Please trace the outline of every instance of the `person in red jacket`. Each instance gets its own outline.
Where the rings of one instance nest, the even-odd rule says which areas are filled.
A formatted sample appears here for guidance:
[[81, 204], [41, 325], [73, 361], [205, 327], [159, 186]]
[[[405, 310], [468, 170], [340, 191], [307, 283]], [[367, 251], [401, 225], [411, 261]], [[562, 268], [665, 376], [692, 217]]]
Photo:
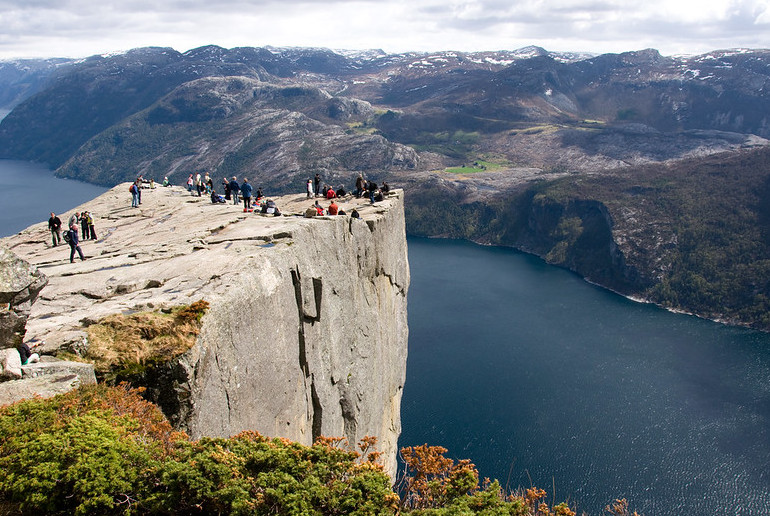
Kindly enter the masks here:
[[337, 215], [338, 213], [338, 206], [333, 199], [328, 209], [328, 214], [331, 215]]

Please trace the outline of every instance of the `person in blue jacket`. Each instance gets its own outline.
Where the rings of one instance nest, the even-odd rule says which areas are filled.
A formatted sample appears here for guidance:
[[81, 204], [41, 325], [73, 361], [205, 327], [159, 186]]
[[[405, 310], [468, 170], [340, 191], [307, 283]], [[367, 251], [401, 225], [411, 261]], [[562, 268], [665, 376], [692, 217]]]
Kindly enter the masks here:
[[231, 182], [230, 180], [229, 187], [230, 193], [233, 199], [233, 204], [235, 205], [239, 204], [239, 199], [240, 185], [238, 184], [236, 176], [233, 176]]
[[71, 249], [70, 258], [70, 263], [74, 262], [74, 257], [76, 250], [82, 262], [86, 259], [79, 245], [79, 240], [78, 233], [76, 225], [71, 225], [68, 231], [68, 242]]
[[241, 194], [243, 199], [244, 205], [244, 212], [250, 211], [251, 208], [250, 203], [251, 203], [252, 187], [247, 178], [244, 178], [241, 187]]

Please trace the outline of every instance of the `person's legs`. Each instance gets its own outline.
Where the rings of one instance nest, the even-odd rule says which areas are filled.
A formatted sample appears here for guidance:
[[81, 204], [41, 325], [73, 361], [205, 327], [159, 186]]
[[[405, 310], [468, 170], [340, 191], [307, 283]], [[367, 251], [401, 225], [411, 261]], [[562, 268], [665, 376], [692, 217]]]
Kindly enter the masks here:
[[70, 243], [71, 250], [70, 257], [70, 261], [71, 263], [74, 262], [75, 248], [75, 246], [71, 244]]

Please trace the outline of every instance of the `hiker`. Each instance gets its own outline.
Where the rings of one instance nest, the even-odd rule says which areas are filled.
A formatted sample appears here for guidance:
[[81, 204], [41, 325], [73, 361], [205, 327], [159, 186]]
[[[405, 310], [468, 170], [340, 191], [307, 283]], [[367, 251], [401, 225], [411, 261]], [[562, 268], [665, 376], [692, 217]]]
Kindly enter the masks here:
[[314, 207], [316, 210], [318, 216], [320, 216], [324, 215], [324, 208], [320, 205], [318, 201], [316, 199], [314, 206]]
[[143, 184], [144, 182], [143, 175], [139, 175], [136, 181], [136, 187], [137, 185], [136, 191], [137, 195], [138, 205], [142, 205], [141, 192], [142, 188], [143, 190]]
[[82, 229], [81, 238], [85, 240], [89, 239], [90, 234], [87, 215], [86, 210], [80, 214], [81, 231]]
[[382, 193], [384, 194], [388, 194], [390, 190], [390, 188], [387, 182], [383, 182], [383, 184], [381, 188]]
[[326, 195], [325, 196], [327, 200], [329, 200], [333, 199], [337, 196], [335, 191], [330, 185], [326, 191]]
[[209, 172], [206, 172], [204, 178], [204, 187], [207, 193], [210, 194], [210, 193], [213, 189], [213, 182], [211, 178], [208, 173]]
[[229, 182], [226, 177], [223, 177], [222, 180], [221, 184], [223, 188], [224, 192], [224, 199], [226, 200], [230, 200], [231, 196], [230, 195], [230, 191]]
[[31, 349], [37, 347], [38, 343], [33, 343], [31, 346], [26, 343], [22, 343], [17, 349], [19, 353], [22, 366], [23, 365], [39, 362], [40, 358], [38, 353], [33, 352]]
[[368, 185], [369, 196], [371, 204], [375, 204], [375, 195], [378, 190], [376, 182], [370, 181]]
[[79, 218], [78, 219], [78, 214], [76, 211], [69, 219], [68, 224], [68, 228], [74, 225], [77, 225]]
[[198, 195], [200, 197], [202, 196], [202, 192], [204, 188], [201, 177], [201, 173], [197, 173], [195, 177], [195, 184]]
[[256, 193], [255, 198], [256, 202], [259, 202], [264, 196], [263, 192], [261, 187], [258, 187]]
[[347, 193], [343, 185], [339, 185], [339, 186], [336, 191], [336, 196], [339, 198], [343, 198], [346, 194]]
[[307, 198], [311, 198], [313, 195], [313, 183], [312, 179], [308, 178], [306, 183], [307, 197]]
[[244, 178], [241, 187], [241, 194], [243, 199], [244, 207], [244, 212], [252, 211], [250, 205], [251, 201], [252, 187], [249, 182], [247, 178]]
[[363, 195], [364, 189], [364, 180], [362, 176], [360, 174], [356, 180], [356, 188], [355, 193], [354, 191], [356, 197], [359, 198]]
[[212, 189], [211, 196], [211, 202], [215, 204], [220, 203], [224, 203], [226, 202], [225, 198], [221, 195], [217, 194], [215, 190]]
[[97, 237], [95, 232], [94, 221], [92, 214], [88, 211], [86, 211], [86, 215], [89, 232], [89, 238], [93, 240], [97, 240]]
[[237, 181], [237, 177], [233, 176], [229, 184], [230, 192], [233, 200], [233, 204], [235, 205], [239, 204], [239, 198], [240, 186]]
[[314, 179], [314, 187], [315, 185], [314, 191], [316, 197], [320, 194], [321, 180], [320, 175], [316, 172]]
[[70, 262], [73, 263], [74, 261], [74, 257], [76, 250], [82, 262], [86, 260], [81, 249], [79, 245], [79, 240], [77, 226], [73, 224], [68, 231], [66, 239], [71, 249], [70, 258]]
[[194, 175], [190, 174], [187, 180], [187, 186], [188, 192], [192, 193], [192, 188], [194, 183], [193, 176]]
[[50, 217], [48, 221], [48, 227], [51, 233], [53, 244], [54, 247], [61, 243], [61, 220], [54, 214], [56, 213], [51, 212]]
[[132, 202], [131, 206], [134, 207], [138, 208], [139, 206], [139, 193], [138, 195], [139, 190], [138, 181], [135, 182], [130, 185], [129, 190], [132, 195]]
[[168, 187], [172, 186], [167, 176], [165, 176], [163, 181], [162, 184], [163, 187]]
[[328, 214], [331, 215], [337, 215], [339, 207], [338, 206], [333, 199], [332, 201], [328, 208]]

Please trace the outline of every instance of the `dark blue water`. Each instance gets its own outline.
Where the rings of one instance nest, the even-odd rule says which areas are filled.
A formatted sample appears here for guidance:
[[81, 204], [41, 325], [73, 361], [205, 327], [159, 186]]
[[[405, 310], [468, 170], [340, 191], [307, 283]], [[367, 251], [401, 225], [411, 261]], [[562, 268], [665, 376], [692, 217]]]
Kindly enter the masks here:
[[51, 170], [42, 165], [22, 161], [0, 160], [0, 237], [14, 234], [35, 223], [47, 221], [51, 212], [55, 212], [66, 225], [68, 213], [73, 208], [105, 192], [106, 188], [78, 181], [56, 178]]
[[458, 241], [409, 239], [412, 282], [409, 293], [409, 358], [402, 407], [402, 446], [428, 443], [448, 447], [451, 458], [470, 458], [482, 474], [512, 488], [536, 485], [556, 494], [556, 501], [569, 500], [574, 507], [596, 516], [615, 498], [628, 497], [632, 508], [648, 516], [673, 515], [770, 514], [770, 335], [730, 327], [636, 303], [590, 285], [569, 272], [549, 266], [530, 256], [502, 248], [486, 248]]

